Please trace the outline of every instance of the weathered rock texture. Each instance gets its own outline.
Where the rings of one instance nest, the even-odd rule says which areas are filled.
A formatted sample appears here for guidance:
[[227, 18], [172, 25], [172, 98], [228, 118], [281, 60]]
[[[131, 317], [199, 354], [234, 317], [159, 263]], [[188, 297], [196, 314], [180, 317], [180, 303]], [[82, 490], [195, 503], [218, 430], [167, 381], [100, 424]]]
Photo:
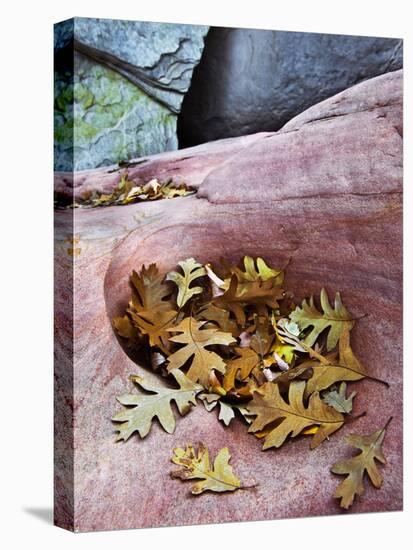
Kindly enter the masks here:
[[[177, 149], [176, 123], [183, 97], [189, 86], [193, 70], [200, 58], [203, 47], [203, 39], [209, 27], [202, 26], [96, 19], [76, 18], [56, 26], [55, 37], [56, 69], [55, 124], [55, 169], [60, 170], [95, 168], [135, 156], [141, 156], [167, 150]], [[71, 56], [71, 64], [60, 61]]]
[[[328, 470], [336, 460], [352, 454], [343, 436], [354, 431], [367, 434], [382, 426], [390, 415], [394, 417], [383, 446], [389, 462], [383, 468], [384, 484], [380, 491], [366, 483], [366, 493], [353, 505], [352, 512], [401, 510], [402, 503], [402, 73], [398, 71], [364, 82], [308, 110], [276, 134], [263, 134], [238, 141], [221, 142], [167, 156], [159, 156], [135, 167], [134, 176], [144, 178], [160, 173], [180, 178], [183, 166], [186, 182], [200, 188], [196, 196], [118, 207], [56, 212], [57, 346], [57, 413], [70, 418], [72, 397], [74, 414], [74, 465], [71, 473], [70, 452], [57, 465], [57, 522], [79, 531], [89, 530], [311, 516], [343, 512], [332, 495], [340, 479]], [[237, 420], [227, 429], [200, 405], [178, 422], [174, 435], [168, 435], [156, 424], [145, 440], [134, 437], [126, 443], [116, 443], [110, 417], [118, 407], [114, 397], [129, 388], [128, 375], [135, 372], [164, 384], [127, 356], [111, 328], [111, 318], [124, 310], [129, 294], [128, 278], [132, 269], [155, 261], [164, 272], [174, 267], [180, 259], [192, 256], [201, 261], [216, 261], [221, 256], [234, 260], [245, 254], [263, 256], [270, 264], [283, 265], [290, 259], [285, 286], [295, 291], [298, 300], [325, 287], [330, 294], [339, 289], [354, 316], [368, 315], [359, 320], [353, 335], [354, 349], [372, 375], [390, 381], [390, 389], [366, 379], [357, 384], [356, 413], [367, 411], [367, 415], [342, 429], [313, 452], [306, 437], [285, 444], [281, 449], [262, 452], [260, 442], [246, 432], [246, 426]], [[214, 451], [228, 445], [236, 471], [244, 481], [256, 480], [256, 489], [229, 494], [190, 496], [188, 485], [169, 478], [171, 451], [176, 446], [201, 440]], [[59, 313], [68, 287], [65, 279], [73, 274], [74, 302], [74, 331]], [[73, 185], [101, 185], [103, 170], [75, 176]], [[61, 378], [72, 370], [72, 358], [68, 355], [74, 335], [74, 393]], [[60, 428], [57, 448], [71, 449], [70, 430]], [[72, 474], [75, 480], [74, 499], [70, 500]], [[68, 242], [73, 222], [76, 242]]]
[[309, 107], [361, 81], [402, 67], [402, 40], [395, 39], [246, 29], [211, 28], [206, 39], [203, 56], [194, 74], [190, 89], [184, 100], [178, 130], [181, 146], [189, 146], [218, 139], [243, 135], [260, 131], [276, 131], [289, 120]]

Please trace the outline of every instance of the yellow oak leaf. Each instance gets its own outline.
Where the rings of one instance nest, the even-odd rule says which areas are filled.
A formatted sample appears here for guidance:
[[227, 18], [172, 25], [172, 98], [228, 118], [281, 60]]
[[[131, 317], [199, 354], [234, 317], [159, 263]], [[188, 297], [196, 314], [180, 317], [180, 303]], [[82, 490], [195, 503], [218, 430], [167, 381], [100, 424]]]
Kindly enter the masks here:
[[[341, 333], [339, 344], [339, 361], [330, 361], [327, 356], [323, 361], [318, 360], [312, 361], [311, 367], [313, 371], [312, 377], [308, 381], [306, 391], [306, 396], [316, 391], [320, 391], [329, 387], [333, 384], [339, 381], [356, 381], [366, 377], [366, 372], [364, 367], [354, 354], [350, 346], [350, 332], [348, 328]], [[333, 357], [331, 354], [329, 357]]]
[[177, 263], [182, 268], [183, 274], [173, 271], [167, 274], [166, 280], [174, 282], [178, 286], [177, 304], [179, 308], [182, 308], [187, 302], [190, 299], [195, 295], [202, 293], [203, 288], [199, 286], [190, 287], [191, 283], [196, 279], [207, 274], [204, 267], [192, 258], [188, 259]]
[[179, 448], [174, 449], [174, 454], [171, 461], [183, 468], [171, 472], [171, 477], [183, 480], [192, 479], [197, 479], [201, 480], [193, 485], [191, 489], [192, 494], [198, 495], [205, 491], [221, 492], [234, 491], [241, 488], [241, 481], [233, 472], [232, 467], [229, 463], [231, 457], [228, 448], [224, 448], [219, 451], [214, 461], [213, 466], [211, 466], [208, 449], [200, 442], [197, 453], [191, 444], [187, 444], [185, 449]]
[[250, 281], [258, 281], [256, 280], [267, 281], [274, 278], [276, 284], [279, 285], [283, 283], [284, 278], [284, 274], [283, 270], [275, 270], [269, 267], [261, 257], [254, 258], [245, 255], [244, 260], [244, 271], [243, 271], [237, 267], [231, 269], [232, 273], [235, 273], [241, 282]]
[[244, 326], [246, 322], [246, 318], [243, 305], [255, 305], [258, 309], [268, 307], [274, 309], [278, 308], [278, 301], [283, 297], [284, 293], [280, 286], [275, 284], [273, 279], [265, 281], [258, 280], [250, 282], [244, 283], [240, 286], [236, 275], [233, 274], [229, 287], [224, 294], [218, 296], [213, 299], [214, 305], [233, 312], [239, 325]]

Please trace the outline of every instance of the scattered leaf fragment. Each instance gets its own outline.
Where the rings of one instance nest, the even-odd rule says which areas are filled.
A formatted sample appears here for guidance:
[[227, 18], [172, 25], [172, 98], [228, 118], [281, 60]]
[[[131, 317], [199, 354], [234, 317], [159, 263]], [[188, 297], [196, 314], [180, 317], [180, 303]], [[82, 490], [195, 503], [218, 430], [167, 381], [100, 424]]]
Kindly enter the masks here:
[[347, 387], [346, 383], [342, 382], [339, 387], [338, 392], [336, 389], [325, 392], [322, 397], [323, 401], [328, 405], [331, 406], [339, 412], [347, 414], [351, 413], [353, 405], [353, 400], [357, 393], [358, 392], [353, 391], [349, 396], [346, 395]]
[[120, 180], [118, 184], [111, 193], [107, 193], [97, 192], [89, 193], [81, 199], [68, 203], [68, 198], [61, 194], [56, 193], [55, 198], [55, 204], [56, 208], [86, 208], [101, 207], [117, 205], [126, 205], [138, 202], [173, 198], [192, 194], [197, 191], [183, 183], [176, 183], [170, 179], [161, 183], [155, 178], [143, 184], [137, 183], [129, 178], [127, 171], [124, 171], [121, 175]]

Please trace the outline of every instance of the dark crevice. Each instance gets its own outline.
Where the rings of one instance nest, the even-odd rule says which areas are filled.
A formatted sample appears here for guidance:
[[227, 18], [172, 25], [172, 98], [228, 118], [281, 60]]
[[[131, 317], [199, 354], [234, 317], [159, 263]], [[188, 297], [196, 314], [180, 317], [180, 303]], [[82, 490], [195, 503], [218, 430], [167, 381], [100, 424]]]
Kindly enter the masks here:
[[399, 190], [394, 190], [368, 193], [356, 192], [342, 192], [323, 194], [318, 194], [294, 196], [288, 196], [271, 199], [267, 197], [262, 200], [254, 200], [249, 197], [244, 201], [240, 200], [233, 200], [226, 198], [222, 200], [211, 198], [208, 194], [208, 188], [202, 189], [202, 187], [198, 190], [199, 192], [196, 198], [199, 200], [207, 200], [210, 204], [223, 205], [237, 204], [240, 205], [253, 205], [260, 204], [277, 203], [285, 201], [299, 201], [316, 199], [321, 200], [337, 199], [339, 197], [361, 197], [365, 198], [370, 197], [381, 197], [385, 195], [394, 195], [399, 196], [403, 194], [403, 191]]
[[147, 73], [141, 69], [107, 52], [102, 51], [86, 44], [74, 39], [74, 49], [79, 53], [98, 63], [103, 65], [118, 73], [131, 82], [153, 99], [165, 107], [174, 114], [178, 113], [175, 107], [160, 97], [156, 90], [160, 91], [171, 92], [183, 95], [182, 91], [160, 82], [153, 78]]
[[177, 122], [178, 145], [180, 149], [194, 146], [216, 140], [263, 132], [277, 132], [295, 117], [309, 108], [357, 84], [388, 72], [403, 68], [403, 42], [399, 39], [302, 33], [280, 31], [215, 27], [210, 27], [205, 39], [204, 49], [200, 60], [193, 73], [190, 86], [184, 97]]

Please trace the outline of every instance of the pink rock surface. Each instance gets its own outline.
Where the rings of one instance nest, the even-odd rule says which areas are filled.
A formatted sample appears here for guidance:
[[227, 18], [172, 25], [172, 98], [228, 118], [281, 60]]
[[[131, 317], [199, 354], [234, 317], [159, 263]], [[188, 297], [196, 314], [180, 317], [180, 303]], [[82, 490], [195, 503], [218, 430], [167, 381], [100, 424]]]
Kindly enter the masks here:
[[110, 193], [117, 187], [123, 173], [128, 172], [128, 179], [135, 181], [137, 185], [148, 182], [151, 178], [156, 178], [162, 182], [172, 178], [177, 184], [184, 183], [192, 187], [197, 188], [209, 173], [237, 152], [241, 151], [255, 141], [266, 135], [272, 135], [265, 132], [236, 138], [232, 138], [201, 145], [184, 150], [163, 153], [140, 159], [131, 160], [128, 168], [119, 169], [118, 164], [94, 170], [87, 170], [74, 173], [55, 172], [54, 179], [55, 192], [75, 200], [80, 200], [93, 190], [102, 193]]
[[[139, 174], [143, 179], [170, 173], [170, 168], [200, 185], [196, 196], [124, 206], [56, 212], [56, 333], [57, 426], [56, 523], [77, 531], [280, 518], [344, 513], [331, 495], [342, 478], [329, 473], [334, 461], [353, 455], [343, 436], [353, 432], [368, 434], [383, 426], [389, 416], [394, 416], [383, 446], [388, 462], [383, 468], [384, 486], [377, 491], [367, 482], [365, 494], [353, 505], [352, 512], [401, 510], [402, 504], [402, 72], [398, 71], [365, 82], [313, 107], [286, 125], [280, 132], [213, 143], [167, 155], [148, 160], [154, 168]], [[371, 375], [390, 381], [390, 389], [366, 379], [352, 385], [357, 391], [355, 413], [366, 411], [368, 415], [345, 427], [312, 452], [307, 437], [289, 441], [279, 450], [261, 451], [261, 442], [249, 434], [241, 420], [236, 420], [227, 428], [217, 421], [216, 411], [209, 413], [200, 405], [178, 421], [174, 435], [167, 435], [156, 422], [147, 438], [132, 437], [127, 443], [116, 443], [111, 417], [120, 407], [114, 397], [132, 388], [127, 379], [130, 373], [138, 373], [160, 384], [165, 383], [126, 355], [111, 327], [111, 318], [123, 312], [129, 296], [128, 280], [131, 270], [155, 261], [163, 272], [175, 267], [179, 260], [192, 256], [203, 262], [225, 257], [234, 261], [246, 254], [263, 257], [272, 265], [282, 266], [289, 260], [285, 285], [300, 299], [325, 287], [330, 295], [339, 289], [346, 304], [356, 317], [367, 313], [352, 332], [353, 347]], [[219, 495], [207, 492], [196, 498], [189, 493], [190, 484], [170, 479], [172, 448], [201, 440], [214, 452], [228, 445], [235, 471], [245, 483], [255, 480], [257, 488]], [[96, 171], [85, 178], [96, 186], [103, 171]], [[191, 158], [187, 173], [181, 172], [182, 158]], [[76, 243], [68, 242], [72, 229]], [[73, 420], [74, 436], [69, 432]]]

